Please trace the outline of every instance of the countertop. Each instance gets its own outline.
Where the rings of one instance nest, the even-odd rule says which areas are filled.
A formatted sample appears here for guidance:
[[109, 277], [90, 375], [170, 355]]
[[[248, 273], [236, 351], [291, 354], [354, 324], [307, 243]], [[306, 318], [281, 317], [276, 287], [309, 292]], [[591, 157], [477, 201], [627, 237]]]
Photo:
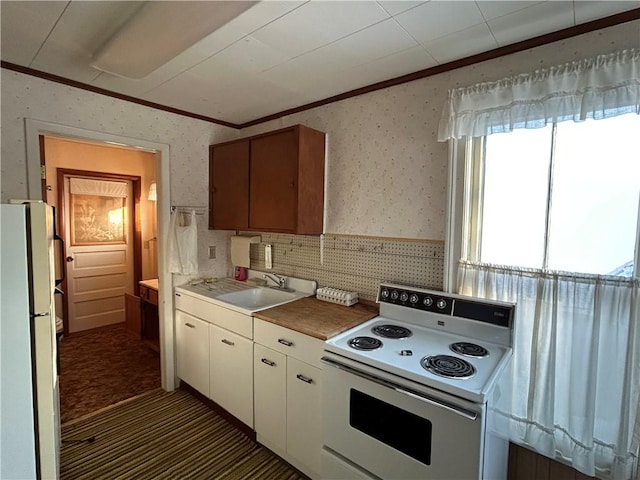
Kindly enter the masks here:
[[312, 297], [308, 297], [255, 313], [254, 317], [270, 322], [319, 339], [324, 341], [378, 315], [378, 308], [359, 303], [349, 307], [322, 301]]
[[140, 285], [148, 287], [157, 291], [159, 288], [159, 280], [157, 279], [149, 279], [147, 280], [143, 280], [139, 282]]

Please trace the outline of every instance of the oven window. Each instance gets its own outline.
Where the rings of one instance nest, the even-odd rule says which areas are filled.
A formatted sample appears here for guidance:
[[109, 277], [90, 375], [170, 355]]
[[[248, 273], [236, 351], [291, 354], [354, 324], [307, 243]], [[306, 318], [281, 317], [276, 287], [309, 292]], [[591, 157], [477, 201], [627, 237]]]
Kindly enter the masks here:
[[419, 461], [426, 465], [430, 465], [432, 426], [430, 421], [419, 416], [356, 390], [350, 389], [350, 426]]

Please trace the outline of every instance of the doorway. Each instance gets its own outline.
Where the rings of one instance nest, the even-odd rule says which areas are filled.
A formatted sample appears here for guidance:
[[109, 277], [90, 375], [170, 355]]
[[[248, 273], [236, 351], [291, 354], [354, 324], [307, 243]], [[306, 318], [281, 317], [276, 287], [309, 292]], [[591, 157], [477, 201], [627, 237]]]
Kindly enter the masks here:
[[145, 239], [156, 236], [156, 232], [148, 227], [156, 224], [155, 202], [149, 202], [145, 191], [155, 179], [156, 154], [120, 146], [99, 144], [91, 141], [44, 135], [42, 141], [42, 157], [45, 164], [47, 201], [57, 205], [59, 232], [65, 239], [66, 280], [62, 288], [64, 292], [61, 311], [65, 328], [60, 344], [60, 375], [61, 419], [67, 421], [161, 386], [160, 357], [141, 340], [141, 332], [130, 332], [125, 326], [125, 296], [138, 298], [139, 282], [158, 269], [149, 264], [150, 253], [143, 251]]
[[[157, 259], [159, 283], [159, 327], [162, 388], [168, 391], [175, 389], [176, 384], [174, 334], [172, 316], [172, 284], [165, 260], [167, 230], [170, 214], [170, 196], [169, 192], [170, 174], [170, 148], [169, 144], [91, 130], [50, 122], [25, 118], [28, 188], [29, 198], [36, 200], [48, 198], [42, 192], [42, 153], [40, 139], [42, 135], [47, 135], [107, 145], [117, 145], [154, 153], [156, 157], [157, 207]], [[143, 193], [147, 188], [143, 183]]]

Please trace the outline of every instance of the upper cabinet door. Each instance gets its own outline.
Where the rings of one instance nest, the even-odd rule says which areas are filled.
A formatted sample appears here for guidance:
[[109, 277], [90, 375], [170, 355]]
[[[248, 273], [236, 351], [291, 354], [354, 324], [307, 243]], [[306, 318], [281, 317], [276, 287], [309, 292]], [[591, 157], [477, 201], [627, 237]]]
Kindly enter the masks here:
[[301, 125], [297, 125], [276, 131], [265, 133], [237, 141], [210, 146], [210, 229], [243, 230], [305, 234], [321, 234], [323, 229], [325, 148], [325, 133]]
[[252, 229], [260, 230], [283, 231], [292, 232], [296, 230], [298, 185], [298, 144], [296, 130], [288, 130], [251, 140], [250, 193], [249, 224]]
[[210, 146], [210, 209], [209, 228], [214, 229], [230, 230], [247, 229], [249, 216], [249, 174], [250, 144], [247, 140]]

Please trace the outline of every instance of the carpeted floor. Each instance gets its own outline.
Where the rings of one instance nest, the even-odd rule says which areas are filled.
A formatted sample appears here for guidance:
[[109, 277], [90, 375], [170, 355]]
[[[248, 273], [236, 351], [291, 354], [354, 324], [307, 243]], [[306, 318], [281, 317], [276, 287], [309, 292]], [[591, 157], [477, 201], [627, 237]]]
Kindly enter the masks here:
[[135, 335], [124, 328], [124, 323], [84, 333], [64, 336], [60, 343], [60, 398], [61, 424], [71, 420], [148, 391], [159, 388], [161, 384], [159, 355], [147, 347]]
[[61, 480], [97, 479], [181, 479], [242, 480], [257, 479], [280, 480], [302, 480], [306, 478], [267, 449], [252, 441], [217, 414], [185, 391], [167, 392], [156, 390], [66, 424], [62, 427]]

